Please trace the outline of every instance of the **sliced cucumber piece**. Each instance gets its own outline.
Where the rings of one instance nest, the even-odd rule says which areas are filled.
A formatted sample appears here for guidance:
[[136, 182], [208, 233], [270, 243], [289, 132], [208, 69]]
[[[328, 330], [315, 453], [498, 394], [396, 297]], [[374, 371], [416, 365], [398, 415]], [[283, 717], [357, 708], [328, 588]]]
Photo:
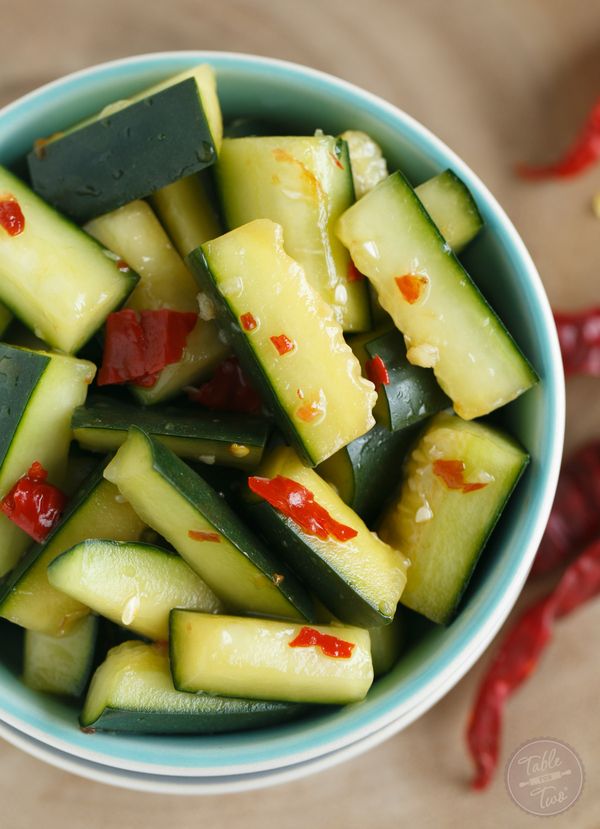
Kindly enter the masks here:
[[390, 504], [379, 525], [379, 533], [384, 540], [402, 550], [411, 561], [401, 603], [443, 625], [451, 620], [483, 548], [511, 493], [528, 462], [528, 455], [515, 441], [488, 425], [464, 421], [455, 416], [445, 413], [436, 416], [423, 434], [407, 462], [404, 480], [399, 496]]
[[166, 539], [213, 590], [229, 608], [268, 615], [310, 619], [312, 612], [310, 599], [301, 585], [260, 544], [218, 494], [198, 475], [166, 447], [133, 426], [127, 439], [105, 471], [105, 476], [116, 485], [141, 518]]
[[98, 618], [91, 615], [81, 620], [66, 636], [55, 637], [26, 629], [24, 640], [24, 656], [23, 679], [26, 685], [34, 690], [77, 698], [82, 695], [88, 683], [93, 665], [98, 626]]
[[227, 616], [214, 616], [174, 609], [171, 614], [170, 637], [170, 656], [174, 685], [184, 691], [287, 701], [343, 704], [363, 699], [372, 683], [373, 675], [368, 631], [348, 626], [319, 626], [313, 629], [319, 633], [336, 637], [353, 645], [350, 658], [337, 658], [325, 655], [319, 647], [290, 647], [290, 643], [300, 634], [301, 625], [264, 619]]
[[59, 555], [86, 538], [109, 533], [115, 540], [134, 541], [140, 538], [145, 527], [132, 508], [120, 495], [116, 487], [103, 478], [104, 461], [97, 468], [71, 500], [60, 522], [49, 535], [44, 544], [34, 546], [0, 587], [0, 616], [27, 629], [54, 636], [66, 635], [78, 620], [90, 612], [85, 605], [53, 587], [48, 581], [47, 572], [48, 565]]
[[[50, 483], [61, 486], [71, 437], [70, 424], [73, 410], [85, 401], [88, 386], [95, 373], [95, 365], [71, 357], [27, 350], [0, 343], [0, 498], [4, 497], [36, 460], [48, 471]], [[32, 543], [31, 538], [5, 515], [0, 512], [0, 576], [5, 575], [16, 563], [27, 547]]]
[[314, 466], [369, 429], [374, 423], [371, 413], [376, 397], [372, 385], [361, 377], [359, 363], [343, 340], [342, 331], [325, 304], [307, 282], [300, 266], [284, 252], [282, 227], [265, 219], [252, 222], [198, 248], [188, 259], [202, 288], [214, 303], [220, 324], [226, 331], [245, 371], [275, 414], [279, 427], [300, 452], [305, 462]]
[[368, 377], [369, 371], [368, 366], [379, 359], [387, 372], [388, 384], [382, 383], [377, 388], [378, 398], [372, 413], [377, 422], [391, 431], [404, 429], [450, 406], [450, 400], [441, 390], [431, 370], [412, 365], [406, 357], [406, 347], [401, 333], [396, 329], [388, 326], [352, 338], [350, 344], [361, 365], [364, 374]]
[[344, 502], [369, 524], [381, 513], [383, 506], [390, 495], [394, 493], [400, 481], [402, 465], [408, 450], [415, 439], [419, 426], [393, 432], [382, 426], [377, 425], [366, 434], [355, 440], [329, 458], [316, 469], [319, 475], [335, 489]]
[[344, 213], [338, 223], [338, 234], [351, 253], [356, 266], [374, 283], [381, 304], [404, 335], [408, 347], [407, 356], [412, 364], [433, 368], [439, 383], [451, 399], [458, 414], [467, 419], [483, 415], [515, 399], [537, 381], [537, 376], [438, 231], [405, 178], [397, 171]]
[[367, 134], [361, 131], [353, 130], [346, 130], [339, 137], [347, 142], [349, 153], [355, 194], [357, 201], [388, 176], [387, 163], [378, 144]]
[[265, 418], [258, 416], [227, 414], [217, 414], [196, 409], [183, 409], [179, 407], [166, 407], [145, 409], [105, 397], [97, 396], [86, 405], [75, 410], [72, 421], [73, 436], [82, 448], [97, 452], [115, 451], [125, 441], [130, 426], [135, 425], [167, 446], [180, 457], [202, 463], [223, 465], [243, 469], [255, 469], [260, 462], [271, 428], [270, 422]]
[[471, 193], [464, 183], [449, 169], [414, 188], [416, 194], [447, 243], [457, 254], [479, 233], [484, 223], [481, 215]]
[[376, 678], [389, 672], [398, 661], [406, 640], [406, 623], [403, 613], [398, 610], [391, 624], [369, 629], [371, 652], [374, 674]]
[[80, 723], [84, 730], [101, 730], [138, 733], [165, 734], [209, 734], [243, 730], [274, 725], [293, 718], [303, 711], [304, 707], [296, 704], [267, 702], [185, 693], [175, 690], [171, 676], [167, 652], [162, 646], [130, 641], [112, 649], [94, 675], [80, 718]]
[[354, 201], [352, 175], [346, 142], [329, 136], [320, 135], [296, 137], [249, 137], [224, 140], [217, 168], [217, 181], [226, 223], [231, 230], [256, 219], [270, 219], [283, 227], [286, 252], [301, 264], [310, 284], [331, 307], [337, 320], [346, 331], [362, 331], [370, 329], [370, 312], [366, 282], [349, 280], [349, 255], [333, 233], [336, 220]]
[[180, 255], [184, 257], [201, 244], [220, 235], [223, 231], [217, 210], [214, 204], [212, 188], [208, 171], [183, 178], [155, 192], [152, 197], [153, 206], [167, 232]]
[[271, 479], [279, 475], [292, 480], [309, 490], [317, 503], [329, 513], [334, 520], [357, 531], [353, 539], [339, 540], [331, 534], [325, 541], [305, 532], [291, 519], [265, 501], [261, 500], [248, 506], [247, 515], [260, 526], [264, 536], [281, 554], [308, 587], [341, 622], [369, 627], [386, 624], [392, 620], [406, 580], [406, 561], [399, 552], [386, 544], [369, 531], [363, 522], [316, 472], [304, 466], [294, 451], [288, 447], [278, 447], [266, 459], [259, 472], [259, 476]]
[[12, 195], [20, 205], [25, 219], [25, 229], [17, 236], [0, 233], [0, 301], [39, 337], [54, 348], [69, 353], [76, 353], [103, 323], [107, 315], [121, 305], [135, 286], [138, 276], [118, 262], [85, 233], [49, 207], [21, 181], [7, 170], [0, 166], [0, 193]]
[[[127, 306], [135, 310], [167, 308], [187, 312], [198, 312], [196, 282], [176, 251], [149, 205], [138, 200], [93, 220], [86, 225], [86, 230], [108, 248], [122, 258], [140, 275], [140, 281], [127, 302]], [[179, 361], [166, 367], [160, 374], [156, 383], [150, 389], [130, 384], [131, 391], [143, 403], [157, 403], [181, 391], [184, 386], [198, 382], [206, 378], [229, 352], [229, 347], [220, 339], [216, 323], [199, 319], [187, 340], [183, 355]]]
[[56, 134], [28, 155], [29, 170], [34, 189], [45, 199], [80, 223], [151, 193], [186, 175], [193, 174], [216, 161], [222, 126], [213, 71], [207, 65], [178, 75], [140, 93], [133, 98], [111, 104], [95, 116], [65, 132]]
[[152, 639], [165, 641], [168, 636], [168, 619], [170, 610], [175, 607], [187, 608], [212, 613], [222, 611], [222, 605], [211, 590], [186, 563], [181, 557], [162, 548], [147, 544], [98, 539], [87, 539], [59, 556], [48, 566], [48, 579], [51, 585], [111, 620]]

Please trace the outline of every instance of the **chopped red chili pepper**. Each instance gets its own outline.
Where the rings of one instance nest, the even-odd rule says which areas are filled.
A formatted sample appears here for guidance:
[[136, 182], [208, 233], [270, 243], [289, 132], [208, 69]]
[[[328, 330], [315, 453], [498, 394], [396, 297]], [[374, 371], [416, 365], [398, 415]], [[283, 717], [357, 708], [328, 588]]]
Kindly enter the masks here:
[[285, 334], [280, 334], [282, 335], [271, 336], [270, 339], [273, 344], [281, 357], [286, 354], [294, 350], [295, 345], [294, 341], [290, 340]]
[[365, 279], [365, 275], [360, 272], [356, 267], [353, 261], [350, 259], [348, 263], [347, 272], [347, 278], [349, 282], [361, 281]]
[[248, 312], [241, 315], [240, 319], [243, 329], [247, 331], [251, 331], [257, 329], [257, 323], [252, 313]]
[[329, 154], [333, 161], [336, 165], [339, 168], [343, 170], [344, 168], [343, 164], [341, 162], [334, 153], [330, 152]]
[[550, 571], [568, 559], [580, 548], [600, 535], [600, 438], [581, 446], [565, 463], [562, 468], [548, 524], [531, 571], [534, 576], [540, 575]]
[[576, 312], [555, 312], [554, 316], [557, 328], [562, 354], [565, 375], [586, 374], [600, 378], [600, 306]]
[[253, 476], [248, 478], [248, 485], [251, 490], [266, 500], [270, 505], [293, 521], [306, 533], [317, 537], [322, 540], [326, 540], [331, 537], [343, 542], [353, 538], [358, 534], [356, 530], [333, 519], [327, 510], [314, 500], [314, 495], [307, 488], [291, 479], [278, 474], [274, 479]]
[[18, 202], [11, 194], [0, 196], [0, 225], [10, 236], [14, 237], [22, 233], [25, 227], [25, 218]]
[[212, 379], [208, 381], [197, 389], [187, 389], [189, 399], [200, 404], [213, 411], [226, 411], [256, 414], [261, 411], [262, 405], [260, 396], [249, 383], [242, 370], [237, 359], [233, 357], [224, 361], [218, 366]]
[[207, 541], [220, 543], [221, 539], [220, 535], [215, 532], [209, 532], [193, 530], [188, 530], [188, 537], [196, 541], [205, 542]]
[[390, 382], [389, 374], [385, 363], [379, 355], [375, 355], [372, 359], [367, 360], [365, 366], [367, 377], [375, 386], [377, 391], [382, 385], [388, 385]]
[[31, 466], [26, 475], [22, 476], [0, 502], [0, 509], [8, 518], [36, 541], [40, 542], [44, 541], [49, 532], [59, 520], [67, 501], [66, 496], [62, 491], [47, 482], [47, 472], [37, 460]]
[[542, 652], [550, 640], [554, 621], [569, 613], [588, 600], [600, 593], [600, 539], [589, 546], [566, 570], [554, 590], [523, 613], [505, 637], [480, 685], [467, 728], [467, 743], [476, 766], [476, 774], [472, 784], [475, 789], [485, 788], [490, 782], [498, 762], [500, 735], [504, 705], [507, 699], [534, 670]]
[[421, 296], [422, 292], [428, 281], [427, 277], [420, 275], [410, 274], [406, 274], [402, 276], [395, 277], [395, 281], [403, 297], [409, 304], [413, 304], [417, 302]]
[[441, 478], [449, 489], [456, 490], [461, 490], [464, 494], [481, 489], [488, 485], [486, 482], [477, 482], [469, 483], [464, 480], [464, 474], [466, 467], [463, 461], [459, 460], [448, 460], [441, 459], [433, 461], [433, 471], [435, 475]]
[[124, 309], [109, 315], [106, 321], [103, 360], [97, 381], [98, 385], [119, 384], [130, 382], [147, 387], [155, 384], [159, 372], [168, 365], [180, 361], [189, 334], [197, 323], [197, 315], [193, 313], [175, 311], [168, 309], [142, 311], [140, 315], [131, 309]]
[[516, 170], [517, 174], [524, 178], [531, 180], [558, 177], [569, 177], [583, 172], [600, 158], [600, 98], [592, 108], [580, 133], [572, 145], [560, 159], [553, 163], [541, 165], [518, 164]]
[[310, 647], [315, 646], [319, 648], [324, 655], [334, 658], [350, 659], [356, 644], [341, 639], [329, 634], [324, 634], [316, 629], [304, 626], [293, 640], [288, 643], [290, 647]]

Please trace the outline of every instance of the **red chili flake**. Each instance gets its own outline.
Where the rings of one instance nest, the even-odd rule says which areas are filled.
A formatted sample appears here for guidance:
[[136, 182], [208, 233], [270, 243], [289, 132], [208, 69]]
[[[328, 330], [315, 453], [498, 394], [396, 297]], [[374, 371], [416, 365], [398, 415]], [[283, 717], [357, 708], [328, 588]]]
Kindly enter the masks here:
[[296, 411], [296, 416], [301, 420], [308, 423], [312, 422], [318, 418], [323, 416], [324, 411], [321, 401], [313, 400], [299, 407]]
[[273, 344], [278, 352], [280, 356], [282, 356], [294, 350], [295, 345], [294, 341], [290, 340], [285, 334], [279, 334], [281, 335], [271, 336], [270, 339]]
[[586, 374], [600, 378], [600, 306], [576, 312], [555, 312], [554, 316], [557, 328], [562, 355], [565, 375], [570, 376], [578, 374]]
[[353, 261], [350, 259], [348, 263], [347, 270], [347, 278], [349, 282], [361, 281], [365, 279], [365, 275], [360, 272], [356, 267]]
[[196, 541], [205, 542], [207, 541], [220, 543], [221, 537], [218, 533], [214, 532], [208, 532], [192, 530], [188, 530], [188, 537]]
[[56, 487], [47, 482], [47, 472], [37, 460], [31, 466], [26, 475], [22, 476], [0, 502], [0, 510], [17, 526], [38, 542], [43, 542], [50, 531], [59, 520], [67, 501], [66, 495]]
[[116, 265], [119, 271], [123, 272], [127, 272], [131, 269], [127, 263], [124, 259], [120, 258], [116, 261]]
[[383, 360], [379, 355], [375, 355], [372, 359], [366, 360], [365, 369], [367, 377], [375, 386], [377, 391], [382, 385], [388, 385], [390, 382], [389, 373]]
[[304, 626], [293, 640], [288, 643], [290, 647], [310, 647], [315, 646], [319, 648], [324, 655], [334, 658], [350, 659], [355, 646], [354, 643], [343, 640], [329, 634], [325, 634], [313, 628]]
[[487, 483], [481, 482], [467, 483], [464, 479], [464, 472], [466, 468], [464, 462], [460, 460], [445, 460], [442, 459], [433, 461], [433, 471], [435, 475], [441, 478], [449, 489], [454, 490], [461, 490], [464, 494], [481, 489], [487, 486]]
[[334, 153], [330, 152], [329, 154], [331, 158], [335, 164], [338, 168], [343, 170], [344, 166], [343, 165], [339, 159]]
[[248, 312], [241, 315], [240, 320], [243, 329], [247, 331], [251, 331], [257, 329], [257, 323], [252, 313]]
[[475, 789], [485, 788], [490, 782], [498, 762], [503, 711], [507, 699], [534, 670], [545, 647], [551, 639], [553, 625], [556, 619], [568, 614], [587, 601], [600, 593], [600, 539], [593, 543], [566, 569], [554, 590], [523, 613], [504, 638], [480, 685], [467, 728], [467, 744], [476, 767], [476, 774], [472, 784]]
[[589, 543], [600, 535], [600, 439], [596, 439], [584, 445], [572, 454], [562, 467], [556, 493], [549, 520], [531, 571], [534, 576], [541, 575], [550, 571], [570, 558], [576, 550]]
[[131, 309], [124, 309], [109, 315], [106, 321], [103, 360], [98, 376], [98, 385], [119, 384], [130, 382], [143, 387], [150, 387], [154, 385], [158, 375], [167, 365], [178, 362], [181, 358], [187, 338], [197, 323], [197, 315], [193, 313], [175, 311], [167, 309], [141, 311], [140, 315]]
[[10, 236], [14, 237], [22, 233], [25, 227], [25, 218], [18, 202], [15, 197], [9, 194], [0, 196], [0, 225]]
[[572, 145], [560, 159], [553, 163], [542, 165], [519, 164], [516, 168], [517, 174], [526, 179], [532, 180], [548, 178], [573, 176], [584, 171], [600, 158], [600, 99], [598, 99], [589, 114], [580, 133]]
[[249, 383], [240, 366], [237, 358], [231, 357], [221, 363], [215, 371], [213, 378], [205, 383], [197, 389], [187, 389], [189, 399], [200, 404], [213, 411], [224, 411], [256, 414], [261, 411], [262, 405], [260, 396]]
[[428, 281], [427, 277], [420, 275], [410, 274], [406, 274], [402, 276], [395, 277], [395, 281], [403, 297], [409, 304], [413, 304], [418, 301], [421, 296], [422, 292]]
[[254, 476], [248, 478], [249, 489], [264, 499], [277, 510], [292, 520], [306, 533], [317, 537], [322, 540], [326, 540], [331, 537], [343, 542], [354, 538], [357, 534], [356, 530], [340, 523], [333, 519], [326, 509], [315, 501], [313, 493], [302, 485], [287, 477], [278, 475], [272, 479]]

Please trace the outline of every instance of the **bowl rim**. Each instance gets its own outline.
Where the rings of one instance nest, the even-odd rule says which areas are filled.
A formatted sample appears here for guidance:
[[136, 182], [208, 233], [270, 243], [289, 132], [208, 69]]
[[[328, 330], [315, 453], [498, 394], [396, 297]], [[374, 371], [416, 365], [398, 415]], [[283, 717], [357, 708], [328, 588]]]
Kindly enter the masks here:
[[295, 63], [267, 57], [234, 52], [197, 50], [176, 50], [137, 55], [100, 63], [61, 77], [31, 91], [0, 110], [0, 125], [24, 114], [29, 108], [93, 79], [108, 79], [124, 70], [159, 70], [164, 64], [165, 72], [178, 70], [171, 64], [212, 63], [218, 71], [229, 66], [240, 71], [246, 66], [266, 74], [273, 72], [340, 96], [355, 106], [363, 106], [377, 117], [391, 123], [406, 136], [411, 144], [418, 144], [429, 157], [439, 157], [462, 177], [494, 218], [494, 231], [499, 234], [516, 270], [524, 275], [524, 291], [544, 334], [548, 371], [542, 391], [546, 401], [546, 416], [552, 428], [547, 428], [543, 469], [527, 519], [526, 539], [517, 561], [512, 561], [502, 574], [502, 580], [495, 588], [497, 596], [484, 618], [475, 614], [463, 636], [449, 636], [450, 643], [426, 670], [421, 671], [415, 680], [419, 686], [410, 693], [411, 705], [392, 700], [366, 716], [360, 706], [355, 706], [353, 725], [349, 728], [328, 728], [322, 725], [298, 741], [282, 739], [274, 743], [275, 748], [261, 753], [256, 751], [238, 752], [233, 763], [217, 753], [198, 765], [200, 751], [187, 752], [195, 756], [189, 760], [182, 750], [178, 763], [166, 764], [160, 752], [151, 760], [146, 757], [116, 756], [105, 748], [111, 741], [94, 746], [84, 745], [59, 729], [49, 730], [43, 718], [36, 724], [23, 719], [0, 697], [0, 720], [49, 746], [81, 760], [130, 771], [176, 776], [216, 777], [259, 772], [291, 767], [328, 754], [342, 760], [346, 749], [365, 740], [374, 745], [402, 728], [433, 705], [461, 679], [489, 644], [508, 615], [522, 589], [547, 522], [559, 474], [564, 433], [565, 393], [559, 344], [548, 300], [535, 266], [518, 233], [494, 197], [475, 173], [443, 142], [407, 113], [370, 92], [330, 74]]

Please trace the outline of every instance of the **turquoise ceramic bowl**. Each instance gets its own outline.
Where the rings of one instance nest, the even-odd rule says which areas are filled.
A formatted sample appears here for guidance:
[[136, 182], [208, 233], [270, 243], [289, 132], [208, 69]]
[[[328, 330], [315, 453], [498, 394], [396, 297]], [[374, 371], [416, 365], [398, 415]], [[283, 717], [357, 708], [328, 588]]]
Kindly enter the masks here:
[[284, 125], [290, 133], [318, 128], [335, 134], [347, 128], [365, 129], [381, 144], [392, 168], [400, 167], [415, 184], [450, 166], [472, 189], [487, 226], [466, 254], [466, 266], [516, 338], [542, 378], [539, 386], [500, 412], [498, 419], [531, 451], [531, 463], [487, 547], [457, 619], [446, 629], [425, 626], [398, 667], [376, 683], [364, 702], [263, 731], [212, 737], [143, 737], [81, 734], [74, 709], [26, 689], [17, 678], [8, 630], [0, 663], [0, 718], [8, 725], [3, 734], [20, 733], [22, 747], [37, 742], [47, 748], [46, 757], [69, 756], [68, 768], [98, 779], [110, 779], [94, 770], [98, 768], [171, 781], [170, 792], [177, 779], [208, 781], [251, 775], [262, 786], [289, 769], [288, 779], [322, 763], [328, 765], [379, 741], [407, 725], [453, 687], [485, 649], [511, 609], [523, 585], [541, 537], [553, 499], [560, 462], [564, 425], [564, 389], [560, 352], [549, 306], [538, 274], [518, 234], [487, 188], [457, 156], [412, 118], [373, 95], [333, 77], [297, 65], [246, 55], [200, 52], [177, 52], [142, 56], [105, 64], [69, 76], [31, 93], [0, 111], [0, 164], [15, 164], [39, 137], [55, 132], [112, 102], [197, 62], [210, 62], [216, 69], [225, 117], [244, 116], [266, 118]]

